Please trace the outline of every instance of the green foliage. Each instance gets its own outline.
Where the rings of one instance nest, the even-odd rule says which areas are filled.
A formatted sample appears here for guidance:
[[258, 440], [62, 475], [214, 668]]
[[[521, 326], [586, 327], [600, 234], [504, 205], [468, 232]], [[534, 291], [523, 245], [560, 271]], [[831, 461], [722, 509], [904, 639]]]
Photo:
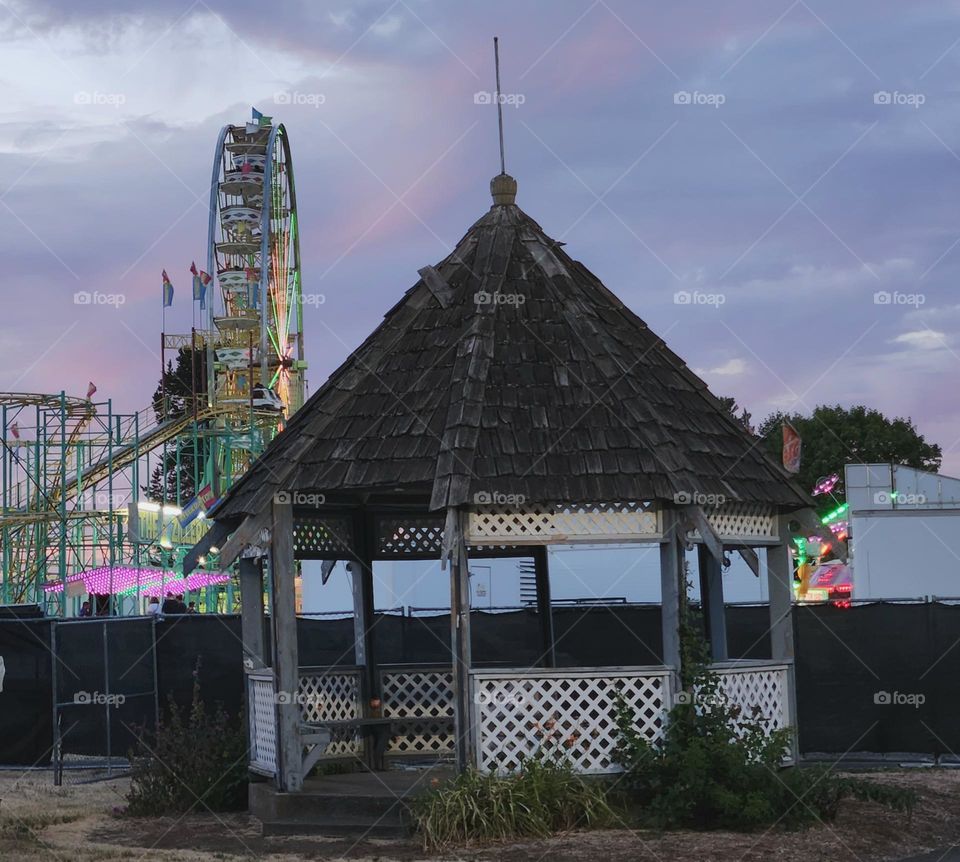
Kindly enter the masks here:
[[597, 780], [582, 779], [567, 764], [558, 759], [537, 758], [528, 761], [519, 774], [503, 777], [469, 770], [417, 799], [412, 803], [412, 814], [425, 849], [440, 849], [451, 846], [486, 843], [526, 837], [541, 838], [557, 832], [580, 828], [598, 828], [610, 825], [616, 817], [607, 801], [605, 785]]
[[896, 810], [910, 812], [917, 801], [914, 793], [864, 780], [834, 775], [829, 769], [781, 769], [790, 741], [790, 729], [772, 730], [759, 711], [748, 715], [728, 703], [722, 693], [719, 678], [706, 664], [706, 650], [691, 641], [700, 637], [686, 614], [681, 629], [681, 641], [688, 664], [685, 670], [685, 697], [671, 710], [663, 742], [652, 744], [636, 729], [633, 715], [622, 696], [617, 702], [617, 759], [625, 770], [623, 785], [643, 824], [660, 828], [684, 828], [752, 830], [779, 824], [790, 829], [835, 819], [842, 799], [852, 797], [881, 803]]
[[246, 807], [247, 780], [247, 753], [246, 732], [242, 716], [231, 718], [220, 706], [210, 712], [200, 697], [199, 683], [195, 680], [191, 707], [185, 714], [171, 698], [167, 714], [153, 734], [144, 732], [136, 750], [129, 755], [132, 769], [127, 813], [137, 816], [152, 816], [210, 810], [216, 811], [241, 810]]
[[[797, 480], [809, 491], [819, 479], [837, 471], [842, 478], [831, 495], [841, 502], [845, 500], [843, 484], [843, 465], [848, 462], [871, 463], [888, 463], [935, 471], [940, 467], [942, 453], [939, 445], [927, 443], [910, 419], [899, 418], [889, 419], [876, 410], [858, 406], [847, 409], [840, 406], [819, 405], [810, 416], [778, 412], [770, 415], [760, 425], [758, 431], [770, 456], [779, 462], [782, 454], [782, 423], [785, 419], [797, 430], [803, 441], [801, 468]], [[831, 499], [825, 502], [832, 508], [837, 504]]]

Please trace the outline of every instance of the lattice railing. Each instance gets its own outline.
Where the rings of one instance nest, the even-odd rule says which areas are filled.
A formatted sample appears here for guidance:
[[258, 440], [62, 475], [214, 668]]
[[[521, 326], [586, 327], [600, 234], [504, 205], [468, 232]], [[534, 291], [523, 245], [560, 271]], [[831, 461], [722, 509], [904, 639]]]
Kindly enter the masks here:
[[601, 774], [620, 771], [613, 756], [616, 743], [616, 696], [619, 691], [634, 714], [637, 728], [650, 742], [660, 738], [671, 699], [670, 671], [665, 667], [589, 670], [473, 671], [471, 675], [477, 765], [480, 770], [507, 773], [518, 770], [526, 759], [537, 756], [540, 751], [561, 755], [578, 773]]
[[790, 665], [765, 662], [733, 662], [712, 666], [720, 679], [720, 691], [725, 696], [727, 703], [738, 708], [743, 716], [762, 720], [768, 733], [791, 726], [789, 699]]
[[248, 713], [250, 748], [249, 762], [250, 768], [263, 774], [275, 775], [277, 766], [277, 752], [275, 699], [272, 675], [270, 671], [265, 671], [247, 675], [248, 695]]
[[383, 717], [395, 720], [394, 727], [395, 732], [386, 754], [397, 756], [444, 756], [454, 754], [453, 711], [453, 680], [451, 667], [408, 666], [383, 669], [380, 674]]
[[[759, 543], [771, 543], [777, 541], [779, 537], [776, 513], [773, 507], [760, 504], [738, 503], [731, 502], [718, 507], [703, 509], [708, 521], [721, 539], [736, 542], [752, 541]], [[690, 535], [694, 541], [700, 540], [699, 531], [693, 531]]]
[[641, 540], [656, 541], [662, 533], [658, 510], [648, 503], [595, 503], [591, 504], [534, 505], [523, 508], [493, 505], [479, 505], [470, 513], [468, 541], [473, 544], [482, 545], [508, 542], [515, 545], [534, 544]]
[[[362, 715], [362, 683], [359, 669], [301, 668], [300, 672], [298, 698], [301, 707], [303, 720], [308, 723], [319, 723], [357, 719]], [[323, 755], [327, 759], [361, 754], [363, 744], [356, 729], [335, 729], [332, 738]]]
[[345, 517], [332, 515], [318, 516], [307, 516], [298, 512], [294, 524], [294, 551], [297, 559], [319, 559], [334, 558], [338, 555], [347, 555], [352, 541], [352, 533], [350, 521]]

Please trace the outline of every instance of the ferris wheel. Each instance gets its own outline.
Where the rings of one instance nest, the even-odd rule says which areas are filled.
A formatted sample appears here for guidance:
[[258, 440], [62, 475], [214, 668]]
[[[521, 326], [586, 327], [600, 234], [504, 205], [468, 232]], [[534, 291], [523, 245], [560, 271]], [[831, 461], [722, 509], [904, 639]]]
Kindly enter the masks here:
[[224, 126], [219, 135], [214, 158], [210, 194], [207, 271], [216, 278], [216, 290], [207, 305], [208, 388], [210, 407], [251, 406], [263, 419], [263, 424], [280, 424], [303, 404], [305, 387], [299, 235], [294, 177], [289, 141], [285, 128], [254, 110], [251, 123]]

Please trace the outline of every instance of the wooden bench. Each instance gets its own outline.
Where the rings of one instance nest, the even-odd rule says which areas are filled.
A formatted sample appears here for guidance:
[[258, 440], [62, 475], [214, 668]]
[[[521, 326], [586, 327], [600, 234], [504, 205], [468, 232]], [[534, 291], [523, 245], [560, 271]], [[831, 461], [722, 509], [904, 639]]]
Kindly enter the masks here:
[[314, 746], [304, 757], [302, 765], [302, 774], [306, 776], [326, 750], [333, 738], [336, 730], [358, 730], [364, 741], [371, 740], [369, 752], [369, 767], [377, 772], [384, 768], [384, 756], [392, 735], [394, 720], [387, 718], [359, 718], [313, 723], [301, 723], [300, 728], [300, 740], [302, 745]]

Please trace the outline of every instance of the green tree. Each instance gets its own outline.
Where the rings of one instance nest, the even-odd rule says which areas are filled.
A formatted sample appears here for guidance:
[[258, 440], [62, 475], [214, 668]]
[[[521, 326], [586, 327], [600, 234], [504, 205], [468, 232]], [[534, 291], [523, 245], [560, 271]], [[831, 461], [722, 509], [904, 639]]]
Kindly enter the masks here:
[[[200, 349], [193, 351], [188, 347], [179, 349], [175, 364], [170, 361], [153, 395], [152, 403], [158, 424], [182, 418], [192, 411], [194, 398], [201, 398], [206, 392], [206, 371], [205, 352]], [[181, 447], [179, 463], [179, 496], [177, 492], [178, 482], [177, 453], [175, 448], [168, 449], [152, 472], [148, 486], [143, 489], [152, 499], [184, 503], [196, 493], [195, 474], [202, 473], [203, 453], [202, 442], [196, 458], [192, 446]]]
[[717, 397], [724, 409], [731, 417], [751, 435], [755, 433], [752, 424], [752, 416], [745, 408], [741, 408], [737, 403], [734, 397], [727, 396]]
[[888, 418], [878, 411], [864, 406], [845, 407], [822, 405], [815, 408], [810, 416], [777, 412], [764, 419], [758, 430], [771, 457], [780, 462], [782, 455], [782, 424], [786, 419], [802, 437], [802, 457], [798, 481], [809, 492], [821, 478], [834, 473], [839, 473], [840, 481], [824, 504], [829, 508], [835, 508], [834, 499], [844, 502], [843, 470], [845, 463], [889, 463], [933, 471], [939, 470], [942, 453], [939, 445], [926, 442], [909, 418]]

